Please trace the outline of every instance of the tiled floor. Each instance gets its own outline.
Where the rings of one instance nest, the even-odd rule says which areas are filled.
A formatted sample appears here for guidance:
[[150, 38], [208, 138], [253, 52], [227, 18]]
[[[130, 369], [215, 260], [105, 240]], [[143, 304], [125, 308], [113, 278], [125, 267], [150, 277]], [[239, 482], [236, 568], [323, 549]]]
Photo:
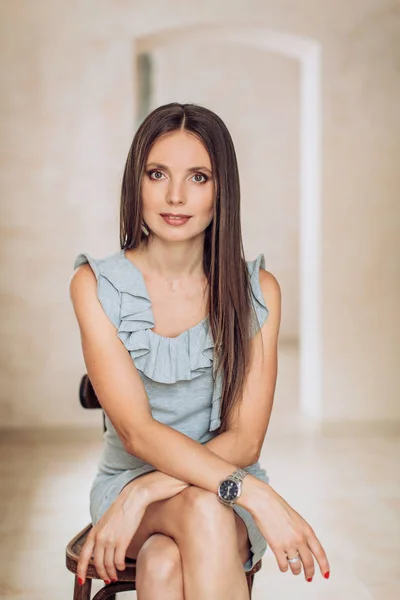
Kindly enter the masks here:
[[[400, 596], [400, 482], [398, 465], [400, 441], [396, 436], [370, 435], [322, 436], [305, 431], [298, 424], [296, 409], [296, 353], [294, 349], [281, 348], [280, 369], [272, 419], [263, 450], [261, 462], [271, 477], [271, 485], [299, 512], [310, 522], [327, 551], [331, 566], [331, 579], [325, 580], [318, 573], [311, 584], [302, 578], [280, 573], [273, 554], [269, 549], [263, 560], [263, 568], [255, 577], [253, 600], [397, 600]], [[93, 416], [97, 429], [86, 431], [48, 431], [38, 430], [21, 433], [2, 432], [0, 446], [0, 495], [1, 517], [0, 574], [0, 597], [9, 600], [72, 600], [73, 576], [65, 569], [65, 545], [74, 534], [89, 522], [88, 499], [90, 483], [95, 473], [101, 442], [101, 415], [96, 412]], [[119, 595], [121, 599], [137, 596], [132, 592]], [[96, 592], [101, 585], [92, 586]]]

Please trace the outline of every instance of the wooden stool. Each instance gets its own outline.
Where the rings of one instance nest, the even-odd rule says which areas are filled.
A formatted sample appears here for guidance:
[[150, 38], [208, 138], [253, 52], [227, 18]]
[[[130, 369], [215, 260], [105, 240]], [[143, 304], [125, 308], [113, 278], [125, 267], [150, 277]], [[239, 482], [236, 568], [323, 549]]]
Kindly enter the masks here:
[[[116, 600], [116, 593], [136, 590], [135, 580], [136, 578], [136, 561], [129, 558], [125, 558], [126, 566], [124, 571], [117, 570], [118, 581], [104, 586], [92, 599], [90, 598], [91, 594], [92, 579], [102, 579], [97, 572], [92, 558], [89, 562], [84, 586], [80, 586], [76, 574], [80, 552], [93, 525], [89, 524], [72, 539], [68, 544], [66, 548], [66, 565], [69, 571], [75, 574], [74, 593], [72, 600]], [[79, 397], [81, 405], [85, 408], [96, 409], [101, 407], [87, 374], [85, 374], [81, 380], [79, 390]], [[261, 558], [246, 575], [250, 600], [251, 598], [254, 576], [261, 568], [262, 564]], [[105, 432], [105, 420], [103, 411], [103, 429]]]
[[[69, 543], [66, 549], [66, 566], [71, 572], [75, 574], [75, 579], [73, 600], [90, 600], [92, 579], [97, 579], [101, 580], [96, 570], [93, 560], [90, 560], [87, 571], [87, 577], [83, 586], [79, 586], [76, 574], [80, 551], [93, 525], [90, 524], [75, 536]], [[106, 585], [94, 596], [92, 600], [115, 600], [115, 594], [119, 592], [130, 591], [136, 590], [135, 582], [136, 574], [136, 561], [126, 557], [126, 567], [124, 571], [117, 570], [118, 580], [117, 582]], [[249, 592], [251, 600], [252, 587], [255, 573], [261, 569], [262, 563], [261, 558], [246, 575]]]

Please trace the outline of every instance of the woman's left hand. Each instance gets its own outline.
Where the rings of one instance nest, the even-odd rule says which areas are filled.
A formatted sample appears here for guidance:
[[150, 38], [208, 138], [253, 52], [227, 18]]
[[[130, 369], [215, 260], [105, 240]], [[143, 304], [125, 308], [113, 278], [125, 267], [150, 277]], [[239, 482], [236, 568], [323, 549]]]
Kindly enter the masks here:
[[257, 525], [275, 556], [279, 567], [282, 572], [288, 571], [289, 567], [294, 575], [300, 574], [303, 566], [305, 579], [312, 581], [315, 571], [314, 556], [325, 579], [329, 577], [330, 569], [328, 559], [324, 549], [314, 531], [301, 515], [294, 510], [271, 486], [253, 477], [249, 477], [249, 483], [247, 487], [244, 506], [252, 515]]
[[85, 582], [88, 565], [92, 556], [98, 575], [107, 583], [118, 579], [116, 569], [125, 570], [125, 563], [126, 551], [132, 539], [138, 528], [149, 503], [145, 494], [140, 490], [144, 488], [130, 486], [128, 490], [124, 489], [109, 508], [92, 528], [81, 550], [77, 568], [77, 575], [80, 586]]

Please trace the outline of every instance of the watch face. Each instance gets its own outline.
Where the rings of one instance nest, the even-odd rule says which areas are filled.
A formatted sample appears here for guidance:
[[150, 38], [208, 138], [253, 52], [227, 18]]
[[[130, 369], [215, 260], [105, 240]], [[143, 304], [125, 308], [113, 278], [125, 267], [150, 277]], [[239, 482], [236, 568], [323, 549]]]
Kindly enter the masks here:
[[238, 497], [239, 487], [237, 483], [231, 480], [226, 480], [221, 483], [219, 490], [221, 498], [226, 501], [234, 500]]

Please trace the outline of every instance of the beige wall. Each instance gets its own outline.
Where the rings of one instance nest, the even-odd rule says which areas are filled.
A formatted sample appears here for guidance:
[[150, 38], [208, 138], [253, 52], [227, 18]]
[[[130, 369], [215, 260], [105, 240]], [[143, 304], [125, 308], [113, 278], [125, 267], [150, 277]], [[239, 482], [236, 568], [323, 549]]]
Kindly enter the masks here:
[[367, 14], [350, 28], [342, 44], [340, 39], [330, 41], [330, 54], [326, 56], [323, 93], [324, 100], [323, 255], [324, 282], [323, 293], [323, 379], [324, 383], [323, 416], [327, 422], [344, 419], [386, 421], [400, 418], [400, 320], [399, 311], [400, 289], [400, 171], [399, 167], [400, 145], [400, 78], [398, 68], [398, 58], [400, 50], [400, 8], [383, 10], [385, 3], [381, 2], [381, 10]]
[[[388, 1], [270, 2], [203, 2], [201, 13], [193, 2], [67, 2], [24, 2], [18, 0], [1, 5], [0, 46], [2, 100], [0, 105], [1, 141], [1, 302], [2, 350], [0, 421], [5, 426], [63, 423], [85, 425], [100, 417], [79, 409], [76, 386], [84, 369], [77, 327], [68, 296], [68, 283], [75, 254], [84, 250], [98, 257], [118, 249], [118, 195], [123, 166], [134, 129], [134, 39], [157, 30], [200, 23], [226, 23], [227, 13], [232, 24], [261, 26], [317, 40], [322, 46], [323, 171], [322, 296], [323, 391], [321, 412], [325, 423], [348, 420], [387, 421], [400, 418], [399, 387], [399, 294], [399, 170], [396, 164], [400, 142], [400, 82], [395, 61], [399, 51], [399, 15]], [[249, 259], [264, 251], [268, 268], [277, 276], [283, 291], [282, 339], [298, 337], [299, 105], [299, 66], [296, 61], [253, 49], [214, 44], [209, 46], [156, 51], [155, 58], [156, 73], [155, 104], [176, 99], [200, 102], [217, 111], [231, 130], [237, 148], [243, 191], [243, 234]], [[188, 68], [190, 73], [191, 98], [188, 94]]]

